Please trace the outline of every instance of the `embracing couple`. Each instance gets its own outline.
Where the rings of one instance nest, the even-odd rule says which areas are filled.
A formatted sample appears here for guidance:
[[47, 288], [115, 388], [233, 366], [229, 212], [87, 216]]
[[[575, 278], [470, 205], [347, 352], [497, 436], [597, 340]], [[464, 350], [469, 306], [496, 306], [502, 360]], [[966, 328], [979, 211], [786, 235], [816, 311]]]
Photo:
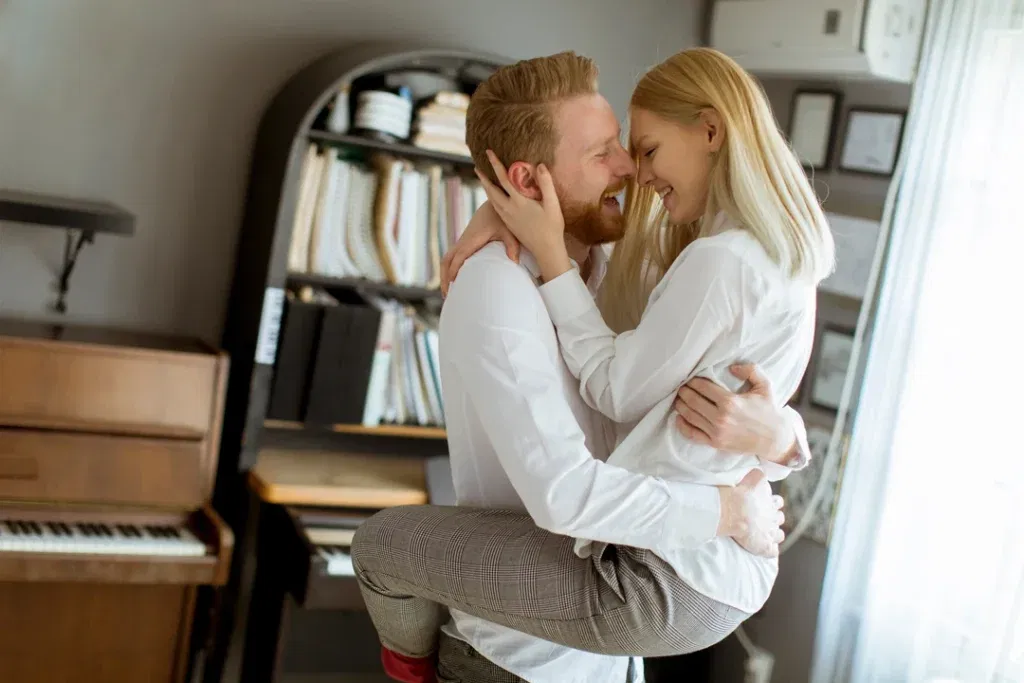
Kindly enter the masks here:
[[597, 91], [597, 69], [591, 60], [568, 52], [502, 67], [474, 92], [467, 119], [467, 140], [489, 198], [445, 260], [447, 294], [440, 325], [440, 365], [457, 507], [413, 506], [380, 511], [357, 531], [352, 550], [359, 585], [380, 638], [385, 671], [398, 681], [608, 683], [642, 680], [642, 658], [688, 653], [716, 644], [764, 604], [776, 579], [783, 506], [768, 484], [805, 465], [809, 457], [803, 423], [785, 404], [803, 376], [813, 344], [816, 286], [833, 268], [833, 243], [822, 209], [755, 81], [729, 58], [703, 47], [678, 53], [642, 76], [630, 100], [629, 150], [623, 147], [614, 110]]

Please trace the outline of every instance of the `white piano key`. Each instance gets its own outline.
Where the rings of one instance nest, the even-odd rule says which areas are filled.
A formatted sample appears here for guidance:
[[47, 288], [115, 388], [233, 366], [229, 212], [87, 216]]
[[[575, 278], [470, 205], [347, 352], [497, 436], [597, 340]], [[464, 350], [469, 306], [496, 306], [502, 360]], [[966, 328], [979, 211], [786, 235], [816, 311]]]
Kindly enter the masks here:
[[18, 520], [7, 520], [0, 523], [0, 552], [23, 552], [145, 556], [155, 555], [181, 557], [206, 555], [206, 547], [187, 528], [164, 525], [150, 526], [63, 522], [51, 524]]
[[326, 562], [326, 574], [333, 576], [354, 576], [354, 570], [350, 553], [347, 548], [336, 546], [322, 546], [317, 548], [318, 553]]
[[333, 545], [344, 546], [350, 546], [355, 533], [355, 529], [347, 528], [309, 527], [304, 530], [307, 537], [312, 544], [319, 546]]

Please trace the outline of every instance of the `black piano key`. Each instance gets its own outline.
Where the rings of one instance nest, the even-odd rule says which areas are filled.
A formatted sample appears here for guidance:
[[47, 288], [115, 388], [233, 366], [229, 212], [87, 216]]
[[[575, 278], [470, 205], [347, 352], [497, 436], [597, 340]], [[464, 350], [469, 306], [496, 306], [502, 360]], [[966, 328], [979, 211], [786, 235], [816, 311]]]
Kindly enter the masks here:
[[42, 529], [40, 525], [36, 522], [33, 521], [29, 523], [32, 533], [38, 535], [42, 535]]
[[100, 524], [96, 526], [98, 526], [100, 535], [106, 537], [112, 538], [113, 536], [112, 529], [111, 531], [110, 527], [104, 524]]
[[14, 535], [20, 535], [21, 531], [19, 523], [15, 520], [10, 520], [4, 523], [8, 530]]
[[94, 533], [92, 529], [92, 525], [85, 523], [80, 523], [76, 525], [77, 529], [83, 536], [88, 537], [94, 537]]

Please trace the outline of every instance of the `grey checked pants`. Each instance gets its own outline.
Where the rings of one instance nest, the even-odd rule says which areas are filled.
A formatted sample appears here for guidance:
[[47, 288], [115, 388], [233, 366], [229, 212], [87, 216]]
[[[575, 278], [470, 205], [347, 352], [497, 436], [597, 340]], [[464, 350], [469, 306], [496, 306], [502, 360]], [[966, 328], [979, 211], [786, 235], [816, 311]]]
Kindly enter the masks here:
[[709, 647], [733, 632], [749, 615], [700, 594], [676, 576], [675, 572], [651, 551], [596, 543], [591, 558], [579, 558], [573, 550], [573, 539], [539, 529], [528, 515], [514, 511], [425, 505], [396, 507], [377, 513], [358, 528], [352, 546], [353, 563], [364, 599], [383, 646], [406, 656], [425, 657], [436, 652], [440, 628], [450, 607], [571, 648], [609, 655], [654, 657], [689, 653]]

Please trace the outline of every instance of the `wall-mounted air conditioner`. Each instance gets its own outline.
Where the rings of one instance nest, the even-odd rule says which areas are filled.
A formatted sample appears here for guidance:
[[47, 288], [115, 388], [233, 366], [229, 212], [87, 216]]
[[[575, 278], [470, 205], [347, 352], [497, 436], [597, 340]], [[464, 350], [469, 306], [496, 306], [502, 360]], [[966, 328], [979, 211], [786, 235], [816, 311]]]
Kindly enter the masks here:
[[713, 7], [710, 42], [711, 46], [731, 56], [752, 73], [768, 76], [821, 77], [832, 79], [876, 79], [908, 83], [913, 80], [919, 57], [927, 4], [927, 0], [718, 0]]

